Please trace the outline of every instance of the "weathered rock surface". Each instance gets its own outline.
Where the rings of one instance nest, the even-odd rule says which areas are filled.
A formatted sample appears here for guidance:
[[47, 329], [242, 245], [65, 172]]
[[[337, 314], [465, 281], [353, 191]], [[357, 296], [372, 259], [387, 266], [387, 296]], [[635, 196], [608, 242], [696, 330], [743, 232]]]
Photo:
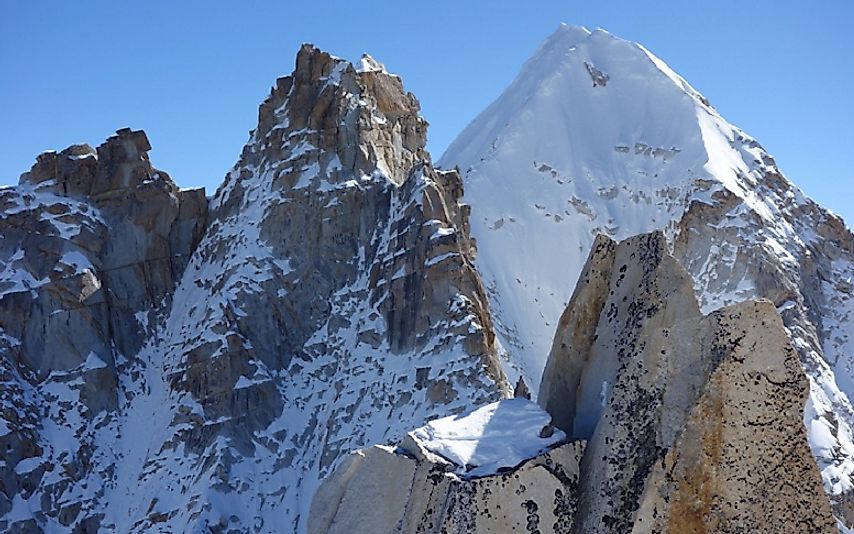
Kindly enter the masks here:
[[[773, 160], [756, 142], [724, 121], [702, 96], [644, 49], [599, 31], [563, 27], [528, 65], [511, 93], [472, 126], [445, 162], [462, 166], [478, 215], [471, 219], [459, 173], [435, 169], [425, 149], [426, 127], [415, 98], [375, 60], [365, 56], [360, 68], [305, 45], [292, 75], [276, 81], [239, 160], [210, 202], [201, 190], [181, 190], [149, 161], [146, 134], [123, 129], [96, 150], [84, 144], [41, 155], [17, 187], [0, 189], [0, 452], [0, 531], [304, 531], [315, 489], [332, 471], [319, 496], [314, 529], [435, 529], [492, 532], [520, 529], [595, 531], [825, 531], [833, 528], [795, 415], [801, 413], [838, 517], [851, 525], [854, 468], [851, 327], [854, 239], [841, 220], [817, 206], [780, 175]], [[541, 436], [591, 440], [579, 467], [580, 443], [564, 444], [507, 472], [472, 478], [407, 442], [406, 429], [509, 397], [508, 370], [522, 399], [536, 389], [560, 429], [544, 427]], [[627, 236], [657, 228], [673, 239], [672, 256], [659, 234], [618, 245], [594, 235]], [[589, 247], [594, 250], [568, 309], [569, 292]], [[538, 381], [559, 315], [565, 308], [542, 385]], [[475, 271], [470, 219], [486, 258]], [[810, 394], [804, 411], [805, 390], [787, 335], [807, 374]], [[372, 495], [391, 503], [365, 521]], [[354, 449], [405, 440], [397, 449], [375, 448], [347, 457]], [[717, 308], [757, 296], [768, 301]]]
[[[411, 432], [396, 448], [376, 446], [351, 454], [319, 488], [312, 505], [309, 533], [347, 533], [358, 534], [442, 532], [453, 533], [570, 532], [576, 508], [579, 464], [583, 448], [583, 442], [557, 444], [544, 453], [526, 459], [519, 465], [485, 476], [470, 478], [457, 474], [460, 466], [426, 448]], [[518, 441], [531, 438], [517, 431]]]
[[603, 236], [598, 237], [569, 306], [561, 318], [543, 378], [539, 401], [552, 415], [556, 425], [576, 439], [588, 440], [581, 467], [578, 511], [575, 520], [576, 532], [834, 532], [836, 527], [816, 463], [810, 453], [801, 416], [808, 391], [807, 382], [774, 305], [768, 301], [747, 301], [702, 316], [693, 292], [691, 277], [670, 254], [662, 232], [633, 237], [618, 244]]

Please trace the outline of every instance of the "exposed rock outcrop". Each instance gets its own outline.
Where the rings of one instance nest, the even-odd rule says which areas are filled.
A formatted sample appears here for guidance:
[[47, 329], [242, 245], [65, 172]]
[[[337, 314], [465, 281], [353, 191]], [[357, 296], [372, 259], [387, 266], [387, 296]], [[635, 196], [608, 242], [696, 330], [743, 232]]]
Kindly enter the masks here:
[[4, 452], [0, 472], [0, 528], [40, 528], [52, 521], [65, 527], [92, 528], [100, 515], [94, 510], [102, 482], [109, 479], [114, 468], [109, 444], [118, 432], [116, 413], [126, 394], [118, 383], [147, 336], [148, 313], [168, 305], [174, 288], [205, 227], [208, 206], [203, 190], [179, 190], [167, 174], [152, 167], [146, 153], [151, 148], [144, 132], [122, 129], [95, 150], [86, 145], [75, 145], [63, 151], [42, 154], [16, 187], [0, 189], [0, 392], [0, 447]]
[[[703, 315], [694, 295], [691, 277], [670, 253], [663, 233], [655, 232], [616, 243], [603, 235], [597, 239], [569, 305], [560, 321], [538, 398], [558, 429], [547, 423], [537, 435], [557, 437], [546, 454], [518, 463], [512, 450], [497, 449], [504, 462], [495, 462], [494, 435], [523, 446], [534, 433], [512, 417], [501, 418], [501, 408], [482, 408], [467, 417], [436, 421], [411, 433], [396, 449], [376, 447], [353, 454], [319, 489], [312, 508], [310, 532], [507, 532], [614, 533], [835, 532], [837, 528], [818, 468], [810, 452], [801, 417], [808, 390], [805, 376], [774, 305], [768, 301], [747, 301]], [[512, 468], [483, 470], [486, 461]], [[538, 420], [533, 410], [525, 418]]]
[[808, 392], [806, 379], [774, 305], [768, 301], [748, 301], [702, 316], [694, 295], [690, 276], [670, 254], [664, 235], [658, 232], [632, 238], [618, 244], [601, 235], [596, 241], [569, 306], [562, 316], [543, 378], [539, 401], [552, 415], [557, 425], [577, 439], [588, 440], [581, 469], [578, 512], [575, 521], [577, 532], [833, 532], [836, 528], [814, 459], [810, 453], [801, 416]]
[[151, 148], [144, 132], [122, 129], [95, 150], [86, 145], [75, 145], [59, 153], [49, 152], [40, 155], [32, 169], [21, 177], [20, 186], [1, 190], [3, 241], [6, 278], [0, 278], [0, 294], [9, 301], [0, 323], [7, 334], [21, 341], [21, 355], [41, 380], [52, 371], [65, 371], [84, 362], [91, 351], [111, 364], [113, 347], [128, 358], [138, 351], [146, 335], [135, 314], [160, 306], [164, 297], [170, 295], [201, 235], [206, 222], [207, 204], [203, 190], [179, 190], [167, 174], [152, 167], [146, 154]]

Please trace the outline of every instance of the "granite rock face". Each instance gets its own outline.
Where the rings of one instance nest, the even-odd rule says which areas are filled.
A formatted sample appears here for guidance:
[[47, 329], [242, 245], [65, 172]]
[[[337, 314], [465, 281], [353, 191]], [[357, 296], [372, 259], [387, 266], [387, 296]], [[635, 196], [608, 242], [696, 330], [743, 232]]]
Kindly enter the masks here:
[[99, 487], [113, 475], [112, 450], [102, 445], [118, 433], [117, 409], [127, 393], [118, 384], [146, 337], [147, 314], [169, 304], [173, 290], [202, 234], [207, 217], [207, 201], [202, 190], [179, 190], [167, 174], [152, 167], [146, 154], [150, 147], [144, 132], [122, 129], [96, 149], [80, 144], [62, 151], [42, 154], [17, 187], [0, 189], [0, 375], [0, 411], [3, 425], [0, 447], [4, 452], [0, 466], [0, 526], [27, 530], [45, 527], [48, 522], [64, 527], [88, 528], [97, 523], [97, 514], [84, 511], [97, 505], [99, 490], [86, 491], [87, 484]]
[[618, 244], [602, 235], [596, 241], [572, 299], [561, 319], [542, 382], [539, 401], [552, 415], [556, 425], [576, 439], [588, 440], [581, 466], [578, 510], [575, 520], [576, 532], [834, 532], [836, 527], [817, 466], [809, 449], [801, 417], [808, 392], [808, 384], [774, 305], [768, 301], [748, 301], [702, 315], [693, 292], [691, 277], [670, 254], [662, 232], [633, 237]]
[[[703, 315], [693, 292], [692, 278], [671, 254], [661, 231], [618, 242], [599, 236], [570, 302], [559, 324], [538, 397], [557, 429], [547, 424], [538, 436], [559, 436], [547, 451], [506, 469], [482, 473], [474, 458], [494, 460], [495, 435], [524, 444], [527, 433], [516, 420], [500, 420], [500, 410], [433, 422], [415, 431], [395, 448], [378, 446], [355, 453], [321, 484], [312, 507], [309, 532], [467, 532], [724, 533], [724, 532], [835, 532], [838, 527], [809, 446], [801, 416], [809, 389], [796, 353], [771, 301], [746, 301]], [[473, 433], [466, 420], [490, 415]], [[473, 459], [452, 462], [460, 453]], [[515, 465], [514, 456], [498, 465]]]
[[[191, 505], [140, 511], [139, 530], [153, 527], [165, 512], [169, 528], [222, 524], [229, 528], [303, 530], [315, 484], [347, 453], [363, 446], [399, 439], [410, 425], [465, 410], [510, 394], [498, 364], [489, 311], [479, 278], [473, 267], [474, 243], [468, 238], [468, 208], [459, 202], [463, 187], [457, 173], [434, 170], [424, 149], [426, 124], [418, 115], [418, 103], [395, 76], [378, 70], [357, 71], [353, 65], [306, 45], [298, 53], [294, 74], [279, 80], [260, 109], [258, 123], [238, 162], [212, 200], [209, 227], [190, 262], [157, 338], [166, 341], [164, 349], [148, 346], [150, 366], [167, 379], [155, 401], [170, 407], [158, 423], [162, 436], [153, 448], [154, 469], [139, 467], [143, 484], [136, 502], [161, 494], [163, 477], [179, 476], [182, 486], [169, 490], [172, 499]], [[216, 503], [225, 498], [246, 512], [232, 515]]]
[[[850, 528], [854, 525], [854, 449], [851, 438], [854, 419], [850, 398], [854, 391], [853, 338], [851, 333], [854, 289], [848, 284], [854, 274], [854, 236], [839, 217], [806, 198], [777, 171], [774, 160], [764, 152], [762, 158], [768, 167], [755, 186], [756, 195], [772, 207], [773, 215], [747, 210], [743, 200], [729, 192], [718, 192], [707, 202], [691, 202], [679, 220], [668, 230], [674, 255], [692, 275], [695, 290], [703, 310], [707, 311], [749, 298], [762, 298], [772, 301], [783, 320], [785, 328], [808, 379], [809, 395], [803, 417], [810, 439], [811, 449], [821, 468], [825, 489], [831, 497], [836, 516]], [[755, 150], [758, 145], [748, 138], [738, 142]]]

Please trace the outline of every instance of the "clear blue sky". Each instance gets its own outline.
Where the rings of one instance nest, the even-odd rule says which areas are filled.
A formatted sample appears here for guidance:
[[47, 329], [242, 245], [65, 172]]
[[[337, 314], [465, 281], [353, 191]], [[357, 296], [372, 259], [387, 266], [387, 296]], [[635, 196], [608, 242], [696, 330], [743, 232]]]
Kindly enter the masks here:
[[132, 2], [99, 0], [82, 2], [12, 1], [0, 3], [0, 184], [15, 183], [39, 152], [83, 141], [95, 146], [121, 126], [145, 129], [153, 145], [151, 160], [183, 186], [206, 186], [211, 194], [234, 162], [256, 121], [257, 106], [267, 94], [275, 78], [290, 73], [299, 44], [310, 41], [340, 57], [355, 60], [366, 50], [404, 79], [406, 87], [417, 95], [430, 125], [429, 146], [436, 160], [455, 135], [510, 82], [523, 62], [561, 21], [604, 28], [618, 36], [643, 43], [707, 96], [724, 116], [758, 139], [775, 156], [784, 173], [811, 196], [854, 222], [854, 2], [843, 0], [815, 2], [787, 0], [720, 1], [457, 1], [405, 2], [343, 1], [162, 1]]

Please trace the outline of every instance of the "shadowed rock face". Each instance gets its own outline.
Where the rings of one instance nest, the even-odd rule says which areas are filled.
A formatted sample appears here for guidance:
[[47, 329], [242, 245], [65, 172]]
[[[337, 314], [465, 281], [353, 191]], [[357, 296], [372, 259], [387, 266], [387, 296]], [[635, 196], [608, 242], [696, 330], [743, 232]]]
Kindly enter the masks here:
[[475, 247], [468, 234], [469, 207], [459, 202], [464, 190], [457, 172], [435, 170], [425, 149], [426, 127], [416, 99], [369, 57], [364, 72], [307, 44], [299, 51], [293, 75], [279, 79], [259, 110], [259, 121], [239, 160], [209, 203], [201, 191], [180, 191], [166, 174], [150, 166], [146, 134], [123, 129], [95, 151], [84, 144], [41, 156], [17, 188], [0, 190], [3, 234], [0, 253], [9, 260], [0, 280], [0, 360], [6, 387], [1, 393], [3, 421], [13, 431], [0, 437], [12, 452], [0, 470], [0, 528], [147, 531], [151, 529], [286, 532], [303, 529], [316, 482], [353, 448], [400, 438], [407, 427], [508, 396], [510, 389], [498, 365], [490, 315], [481, 282], [473, 266]]
[[702, 316], [694, 296], [690, 276], [669, 253], [662, 233], [651, 233], [618, 243], [598, 237], [571, 301], [561, 319], [542, 382], [539, 401], [552, 415], [557, 426], [588, 442], [581, 467], [578, 512], [575, 520], [576, 532], [731, 532], [736, 531], [833, 532], [835, 525], [816, 464], [809, 450], [801, 416], [807, 396], [807, 383], [773, 303], [748, 301]]
[[[21, 177], [19, 187], [2, 190], [2, 224], [9, 277], [0, 281], [0, 293], [13, 301], [2, 320], [6, 333], [22, 341], [22, 355], [41, 379], [52, 371], [64, 371], [83, 362], [91, 350], [110, 363], [112, 346], [127, 358], [138, 352], [145, 335], [135, 314], [158, 306], [172, 291], [205, 227], [207, 206], [203, 190], [179, 190], [167, 174], [152, 167], [146, 153], [151, 148], [144, 132], [122, 129], [95, 150], [85, 145], [75, 145], [59, 153], [49, 152], [40, 155], [32, 169]], [[11, 271], [18, 271], [18, 279], [30, 273], [32, 280], [17, 284]], [[28, 307], [25, 302], [35, 295], [43, 302]], [[60, 309], [66, 315], [61, 320], [48, 318]], [[9, 315], [23, 315], [24, 321], [8, 320]], [[77, 328], [62, 324], [70, 320]]]

